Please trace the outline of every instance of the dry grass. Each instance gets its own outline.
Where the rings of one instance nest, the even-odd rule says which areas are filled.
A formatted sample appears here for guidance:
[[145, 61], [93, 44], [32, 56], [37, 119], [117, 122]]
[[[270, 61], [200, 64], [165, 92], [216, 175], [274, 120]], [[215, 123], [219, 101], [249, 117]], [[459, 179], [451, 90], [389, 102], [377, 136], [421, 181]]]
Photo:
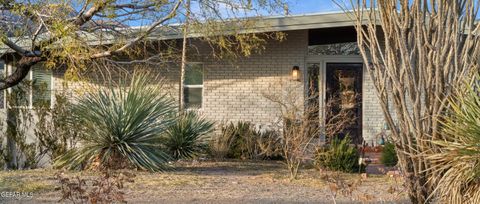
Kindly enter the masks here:
[[[55, 187], [52, 181], [53, 177], [53, 171], [35, 170], [28, 170], [24, 171], [0, 171], [0, 192], [31, 192], [36, 193], [48, 191], [54, 189]], [[45, 179], [39, 179], [41, 178], [47, 178]]]
[[[303, 203], [320, 202], [331, 203], [332, 199], [330, 195], [331, 191], [327, 182], [324, 178], [326, 174], [332, 174], [332, 172], [321, 172], [312, 168], [301, 170], [297, 180], [290, 180], [288, 172], [281, 162], [258, 162], [226, 161], [222, 162], [178, 163], [174, 171], [162, 173], [136, 172], [135, 182], [126, 184], [126, 199], [131, 203], [233, 203], [241, 202], [246, 203], [284, 203], [299, 202]], [[55, 179], [55, 170], [29, 170], [27, 171], [18, 171], [0, 172], [0, 191], [34, 192], [33, 198], [29, 200], [22, 200], [22, 203], [54, 202], [59, 200], [59, 191], [55, 188], [59, 185]], [[342, 202], [360, 201], [359, 198], [366, 193], [374, 195], [373, 201], [394, 201], [407, 202], [405, 193], [398, 197], [386, 192], [393, 180], [386, 176], [369, 176], [351, 197], [339, 195], [336, 200]], [[335, 173], [338, 179], [349, 182], [360, 178], [360, 174]], [[95, 172], [66, 172], [69, 177], [78, 176], [87, 177], [96, 176]]]

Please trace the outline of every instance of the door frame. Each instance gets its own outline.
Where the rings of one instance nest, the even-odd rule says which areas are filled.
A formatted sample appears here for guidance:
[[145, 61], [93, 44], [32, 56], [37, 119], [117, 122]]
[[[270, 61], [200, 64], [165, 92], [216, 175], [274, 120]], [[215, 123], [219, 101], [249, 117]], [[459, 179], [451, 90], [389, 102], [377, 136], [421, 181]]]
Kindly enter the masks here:
[[[363, 58], [359, 55], [313, 55], [311, 56], [307, 56], [305, 60], [305, 68], [303, 74], [304, 87], [305, 87], [308, 80], [308, 65], [314, 63], [319, 63], [319, 76], [320, 74], [319, 83], [319, 91], [322, 91], [319, 95], [319, 110], [321, 110], [319, 115], [320, 119], [325, 117], [325, 112], [326, 88], [326, 69], [327, 63], [359, 63], [363, 65], [361, 79], [362, 79], [361, 102], [362, 100], [361, 121], [362, 121], [361, 128], [361, 135], [363, 139], [364, 133], [364, 125], [363, 125], [365, 121], [363, 117], [364, 117], [364, 97], [365, 83], [364, 85], [366, 73], [365, 64]], [[305, 95], [307, 92], [306, 88], [304, 88]], [[322, 120], [322, 127], [325, 125]]]

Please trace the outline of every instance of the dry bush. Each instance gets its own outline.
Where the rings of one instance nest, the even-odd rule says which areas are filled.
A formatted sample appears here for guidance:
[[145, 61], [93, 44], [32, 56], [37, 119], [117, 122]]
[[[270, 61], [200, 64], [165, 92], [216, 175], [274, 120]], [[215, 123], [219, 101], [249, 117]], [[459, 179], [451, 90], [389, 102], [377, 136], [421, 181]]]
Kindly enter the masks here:
[[[354, 178], [346, 178], [341, 172], [322, 171], [321, 179], [327, 183], [326, 189], [335, 204], [339, 196], [349, 198], [351, 202], [371, 203], [375, 202], [384, 203], [384, 202], [391, 203], [404, 203], [406, 188], [404, 181], [403, 176], [399, 175], [389, 175], [387, 181], [386, 180], [387, 186], [382, 185], [378, 187], [376, 186], [365, 186], [369, 184], [367, 180], [367, 174], [363, 174], [359, 175]], [[373, 192], [377, 192], [377, 194], [371, 193]], [[379, 195], [380, 192], [384, 195]], [[388, 196], [388, 200], [383, 200], [387, 198]]]
[[124, 184], [134, 182], [135, 175], [127, 172], [117, 172], [103, 171], [101, 176], [89, 179], [85, 178], [81, 178], [78, 176], [71, 178], [66, 177], [63, 172], [57, 173], [56, 176], [60, 186], [62, 197], [59, 202], [69, 201], [75, 203], [126, 203], [124, 190]]
[[275, 130], [267, 130], [263, 132], [262, 131], [259, 137], [257, 139], [257, 147], [258, 147], [260, 151], [260, 155], [264, 158], [274, 159], [281, 158], [283, 154], [282, 153], [282, 147], [283, 141], [279, 132]]
[[226, 158], [229, 151], [232, 146], [234, 141], [235, 131], [233, 128], [225, 128], [225, 123], [220, 124], [220, 130], [218, 134], [210, 140], [209, 145], [209, 153], [214, 159], [221, 160]]
[[[364, 178], [360, 177], [352, 181], [348, 181], [342, 178], [338, 172], [326, 172], [321, 178], [328, 183], [327, 189], [328, 189], [330, 194], [335, 204], [338, 195], [342, 195], [351, 199], [351, 201], [355, 201], [354, 200], [353, 192], [358, 191], [358, 189], [364, 181]], [[374, 197], [373, 196], [368, 194], [365, 194], [361, 196], [360, 200], [367, 202], [372, 201]]]
[[431, 163], [431, 170], [441, 176], [435, 178], [436, 187], [433, 195], [437, 196], [442, 203], [480, 203], [480, 146], [480, 84], [478, 75], [474, 80], [472, 87], [468, 87], [457, 92], [448, 102], [453, 109], [441, 119], [444, 140], [435, 140], [434, 143], [440, 147], [438, 151], [428, 151], [424, 153]]
[[[468, 0], [418, 0], [414, 1], [400, 0], [357, 1], [349, 0], [350, 4], [347, 9], [353, 8], [353, 11], [348, 11], [354, 21], [360, 51], [379, 98], [382, 111], [388, 124], [392, 131], [392, 138], [397, 150], [399, 167], [405, 173], [411, 203], [424, 203], [429, 202], [430, 197], [437, 185], [438, 177], [442, 177], [443, 171], [436, 171], [423, 153], [429, 151], [436, 151], [440, 149], [432, 140], [444, 140], [441, 131], [441, 124], [439, 120], [450, 108], [447, 102], [455, 89], [462, 87], [463, 80], [479, 70], [480, 44], [480, 36], [478, 32], [480, 25], [477, 21], [479, 6], [478, 1]], [[459, 184], [463, 180], [456, 180]]]
[[232, 158], [241, 159], [266, 159], [277, 158], [281, 156], [281, 144], [282, 140], [277, 131], [273, 130], [258, 130], [252, 123], [240, 121], [236, 123], [231, 122], [229, 123], [222, 123], [220, 126], [220, 133], [210, 141], [210, 154], [216, 159]]
[[[283, 141], [282, 146], [283, 157], [290, 174], [290, 178], [293, 179], [297, 178], [299, 168], [303, 161], [310, 160], [315, 148], [314, 142], [321, 143], [320, 138], [323, 134], [328, 142], [328, 138], [336, 135], [341, 132], [347, 126], [356, 120], [352, 117], [349, 111], [343, 110], [338, 113], [334, 113], [329, 109], [325, 109], [323, 115], [317, 102], [310, 102], [315, 98], [316, 93], [305, 98], [303, 95], [303, 84], [296, 81], [281, 80], [269, 86], [271, 90], [264, 91], [263, 96], [267, 99], [277, 105], [281, 118], [279, 122], [275, 121], [274, 123], [281, 132]], [[335, 100], [331, 100], [323, 107], [328, 107]], [[322, 117], [325, 114], [329, 120]]]
[[303, 93], [301, 84], [295, 81], [280, 81], [276, 84], [272, 84], [270, 87], [276, 89], [280, 88], [281, 91], [275, 90], [268, 90], [263, 93], [264, 97], [278, 105], [278, 108], [281, 115], [281, 121], [275, 121], [275, 123], [281, 131], [283, 141], [282, 150], [285, 163], [290, 175], [290, 179], [296, 179], [297, 177], [299, 168], [302, 162], [306, 160], [312, 151], [312, 143], [315, 137], [319, 137], [320, 129], [319, 122], [317, 117], [311, 117], [318, 115], [318, 108], [312, 107], [304, 107], [302, 92]]

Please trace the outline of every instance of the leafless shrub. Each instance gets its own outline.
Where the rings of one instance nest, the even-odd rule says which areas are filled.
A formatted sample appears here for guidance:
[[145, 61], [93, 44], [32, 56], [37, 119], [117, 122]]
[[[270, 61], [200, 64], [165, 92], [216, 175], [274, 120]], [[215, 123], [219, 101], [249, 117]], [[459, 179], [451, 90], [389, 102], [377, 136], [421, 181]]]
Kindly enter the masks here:
[[[404, 202], [404, 199], [406, 188], [403, 176], [398, 174], [393, 175], [389, 175], [386, 182], [387, 186], [381, 185], [380, 187], [374, 186], [369, 186], [366, 188], [361, 188], [368, 185], [368, 178], [366, 173], [360, 175], [352, 179], [346, 179], [340, 172], [322, 171], [321, 179], [327, 183], [326, 189], [333, 200], [335, 204], [339, 196], [342, 196], [348, 198], [353, 202], [371, 203], [374, 202], [390, 202], [399, 203]], [[378, 192], [378, 194], [374, 194], [371, 192]]]
[[73, 178], [66, 177], [63, 172], [57, 173], [56, 177], [59, 182], [62, 197], [59, 202], [69, 201], [75, 203], [126, 203], [124, 190], [124, 184], [134, 182], [132, 178], [136, 175], [126, 172], [117, 172], [103, 171], [100, 177], [88, 179], [77, 176]]
[[388, 125], [392, 128], [392, 137], [398, 151], [399, 163], [400, 168], [405, 172], [411, 203], [426, 203], [437, 185], [438, 177], [442, 177], [443, 171], [436, 172], [431, 167], [431, 163], [422, 153], [429, 151], [436, 151], [440, 148], [430, 141], [435, 140], [444, 140], [441, 131], [441, 125], [438, 119], [450, 109], [447, 101], [455, 88], [461, 88], [464, 78], [468, 77], [473, 73], [478, 72], [480, 51], [480, 37], [478, 33], [480, 26], [477, 21], [479, 9], [478, 1], [468, 0], [428, 0], [406, 1], [402, 0], [378, 1], [359, 1], [349, 0], [354, 12], [348, 12], [354, 21], [359, 47], [363, 58], [380, 100], [381, 107]]
[[342, 111], [336, 113], [325, 111], [325, 115], [329, 116], [331, 120], [326, 120], [322, 116], [318, 102], [309, 103], [314, 96], [308, 96], [304, 100], [302, 84], [295, 81], [280, 80], [274, 84], [270, 85], [271, 88], [276, 90], [268, 90], [263, 93], [263, 96], [277, 105], [281, 118], [280, 122], [274, 122], [279, 126], [278, 129], [281, 130], [283, 142], [282, 143], [282, 150], [286, 165], [289, 171], [291, 180], [297, 177], [299, 168], [302, 162], [308, 160], [314, 149], [313, 142], [319, 140], [321, 135], [329, 136], [333, 136], [339, 133], [349, 124], [355, 121], [355, 117], [351, 117], [348, 111]]
[[[335, 204], [338, 194], [348, 197], [353, 201], [354, 199], [353, 193], [358, 190], [358, 189], [364, 181], [365, 178], [361, 177], [358, 178], [352, 181], [348, 181], [342, 178], [338, 172], [324, 172], [326, 173], [322, 176], [322, 180], [326, 181], [328, 184], [328, 189], [330, 194]], [[373, 196], [368, 194], [364, 194], [364, 195], [358, 197], [363, 201], [366, 202], [373, 200]]]

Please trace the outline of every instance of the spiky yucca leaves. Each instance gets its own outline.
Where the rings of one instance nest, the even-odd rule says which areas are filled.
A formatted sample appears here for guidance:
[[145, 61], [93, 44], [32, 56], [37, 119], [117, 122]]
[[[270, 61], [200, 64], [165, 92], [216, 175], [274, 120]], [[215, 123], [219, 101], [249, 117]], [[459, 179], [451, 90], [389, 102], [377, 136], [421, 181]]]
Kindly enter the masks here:
[[79, 127], [84, 128], [85, 135], [80, 141], [80, 147], [70, 151], [56, 160], [54, 164], [58, 167], [75, 168], [85, 165], [89, 166], [96, 165], [100, 167], [113, 169], [131, 167], [154, 171], [161, 170], [165, 167], [165, 163], [171, 158], [162, 150], [160, 142], [161, 135], [172, 123], [175, 109], [174, 102], [168, 97], [156, 78], [152, 78], [149, 72], [135, 72], [128, 83], [128, 76], [119, 85], [112, 85], [87, 92], [83, 97], [79, 98], [79, 103], [75, 105], [73, 111], [80, 121]]
[[167, 150], [175, 159], [180, 159], [184, 158], [188, 159], [192, 158], [200, 152], [206, 149], [207, 145], [205, 136], [213, 130], [213, 123], [201, 116], [195, 112], [191, 111], [187, 111], [180, 114], [174, 123], [167, 129], [166, 134], [164, 139], [164, 143]]
[[480, 84], [477, 77], [477, 81], [473, 86], [469, 86], [466, 91], [458, 94], [449, 101], [453, 111], [442, 118], [442, 122], [444, 139], [433, 142], [439, 147], [437, 152], [427, 152], [427, 157], [433, 165], [432, 168], [438, 176], [432, 179], [437, 179], [437, 187], [432, 196], [438, 196], [442, 203], [480, 203], [480, 95]]

